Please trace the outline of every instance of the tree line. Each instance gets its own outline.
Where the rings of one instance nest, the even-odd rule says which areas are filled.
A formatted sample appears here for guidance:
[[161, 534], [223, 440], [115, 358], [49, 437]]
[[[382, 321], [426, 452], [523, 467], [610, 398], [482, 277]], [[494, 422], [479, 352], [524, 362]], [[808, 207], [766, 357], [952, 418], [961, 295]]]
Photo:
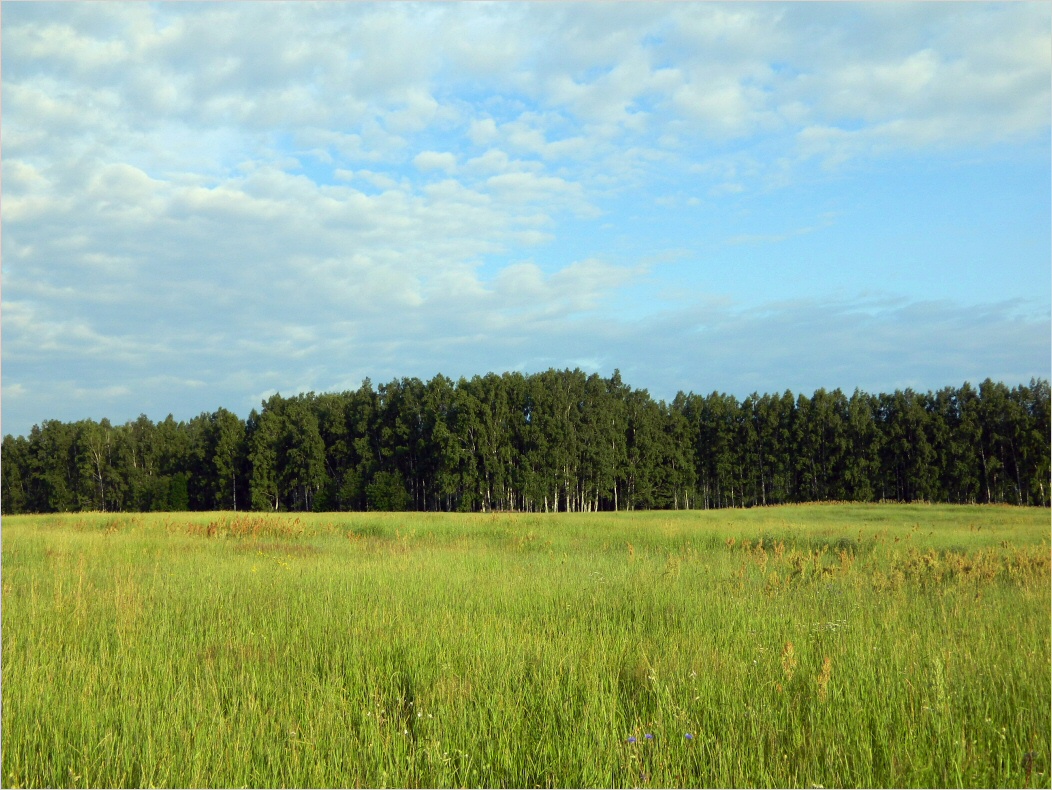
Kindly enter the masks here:
[[43, 422], [26, 437], [5, 436], [2, 445], [2, 512], [246, 510], [309, 511], [380, 510], [459, 511], [573, 511], [742, 507], [823, 500], [976, 503], [1050, 505], [1050, 389], [1045, 379], [1012, 388], [992, 380], [924, 393], [907, 390], [886, 394], [818, 390], [811, 395], [753, 394], [741, 400], [729, 394], [678, 394], [669, 404], [624, 384], [618, 372], [607, 378], [577, 370], [550, 370], [536, 374], [504, 373], [452, 380], [440, 374], [427, 382], [405, 377], [374, 387], [368, 378], [357, 391], [270, 397], [244, 420], [224, 408], [188, 420], [153, 422], [145, 416], [115, 427], [109, 421]]

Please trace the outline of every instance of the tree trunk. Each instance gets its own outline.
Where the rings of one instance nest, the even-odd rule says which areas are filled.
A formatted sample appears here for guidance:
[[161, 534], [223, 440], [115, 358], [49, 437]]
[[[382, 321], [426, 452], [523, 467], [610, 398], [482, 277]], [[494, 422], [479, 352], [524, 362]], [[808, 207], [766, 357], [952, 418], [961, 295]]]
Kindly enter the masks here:
[[987, 498], [986, 503], [990, 504], [992, 500], [991, 493], [988, 471], [987, 470], [987, 465], [985, 456], [985, 452], [980, 443], [980, 453]]

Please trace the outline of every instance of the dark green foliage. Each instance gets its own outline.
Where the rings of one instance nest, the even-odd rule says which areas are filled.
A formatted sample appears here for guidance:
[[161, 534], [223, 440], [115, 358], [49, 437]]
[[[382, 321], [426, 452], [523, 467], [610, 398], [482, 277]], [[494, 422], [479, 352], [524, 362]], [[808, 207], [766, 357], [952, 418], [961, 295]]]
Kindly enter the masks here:
[[405, 511], [409, 509], [410, 499], [401, 475], [396, 472], [380, 472], [375, 475], [372, 482], [366, 487], [367, 506], [369, 510], [378, 511]]
[[440, 375], [427, 382], [408, 377], [374, 388], [368, 378], [356, 392], [271, 397], [244, 421], [224, 408], [178, 423], [170, 416], [156, 425], [144, 415], [126, 424], [46, 421], [27, 436], [3, 438], [2, 513], [70, 511], [269, 510], [571, 511], [745, 507], [807, 501], [930, 501], [1050, 505], [1050, 387], [1043, 379], [1013, 388], [989, 380], [922, 394], [909, 390], [877, 395], [819, 390], [810, 396], [778, 395], [678, 394], [670, 404], [625, 385], [616, 371], [609, 379], [575, 370], [493, 374], [455, 381]]
[[27, 488], [31, 480], [27, 480], [29, 443], [24, 437], [9, 436], [4, 437], [2, 444], [2, 456], [3, 462], [0, 466], [2, 477], [0, 484], [0, 498], [3, 513], [19, 513], [26, 512], [29, 501], [29, 492]]
[[169, 489], [168, 504], [167, 510], [179, 512], [188, 510], [190, 501], [188, 485], [188, 476], [184, 473], [178, 473], [171, 478]]

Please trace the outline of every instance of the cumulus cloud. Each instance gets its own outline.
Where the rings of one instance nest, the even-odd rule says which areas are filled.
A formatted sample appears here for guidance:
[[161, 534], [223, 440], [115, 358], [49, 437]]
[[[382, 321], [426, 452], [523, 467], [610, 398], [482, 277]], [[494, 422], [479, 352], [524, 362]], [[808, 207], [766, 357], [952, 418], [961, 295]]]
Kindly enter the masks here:
[[423, 151], [414, 157], [413, 161], [415, 166], [421, 171], [426, 172], [437, 170], [442, 170], [446, 172], [453, 172], [456, 168], [457, 163], [455, 154], [447, 152]]
[[[639, 261], [687, 246], [697, 258], [720, 241], [776, 241], [811, 234], [812, 224], [737, 235], [708, 214], [720, 199], [747, 213], [745, 201], [808, 179], [811, 162], [831, 169], [900, 152], [981, 151], [992, 145], [1048, 141], [1051, 14], [1043, 4], [982, 5], [951, 12], [929, 7], [679, 4], [574, 5], [522, 4], [407, 6], [380, 4], [16, 4], [4, 8], [3, 305], [4, 417], [14, 431], [49, 416], [75, 416], [90, 393], [98, 416], [228, 405], [246, 410], [245, 394], [295, 387], [329, 388], [356, 377], [537, 367], [577, 359], [637, 367], [639, 386], [657, 386], [684, 355], [652, 351], [642, 337], [668, 348], [693, 348], [697, 338], [660, 299], [645, 309], [665, 323], [641, 326], [617, 311], [659, 275]], [[829, 305], [821, 301], [778, 320], [725, 312], [701, 356], [738, 381], [728, 351], [766, 333], [829, 346], [832, 339], [798, 323]], [[887, 310], [870, 333], [842, 331], [860, 355], [883, 353], [867, 345], [899, 325], [922, 326], [932, 313]], [[1004, 339], [1041, 324], [1012, 322], [1000, 307], [990, 314], [990, 335]], [[704, 280], [663, 286], [710, 305]], [[988, 346], [978, 345], [940, 359], [988, 359]], [[673, 195], [652, 215], [655, 194]], [[816, 356], [814, 366], [842, 364]]]

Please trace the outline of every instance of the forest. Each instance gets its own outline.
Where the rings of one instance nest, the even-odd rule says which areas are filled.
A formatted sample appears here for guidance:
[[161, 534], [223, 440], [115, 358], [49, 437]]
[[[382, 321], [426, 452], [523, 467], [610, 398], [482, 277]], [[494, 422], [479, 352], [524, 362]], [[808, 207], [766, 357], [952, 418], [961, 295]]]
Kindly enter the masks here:
[[600, 511], [647, 509], [703, 509], [817, 501], [989, 503], [1050, 506], [1050, 388], [1046, 379], [1012, 387], [989, 380], [920, 394], [909, 389], [887, 394], [817, 390], [811, 395], [753, 394], [741, 400], [729, 394], [679, 394], [668, 404], [624, 383], [618, 371], [606, 378], [577, 369], [433, 379], [401, 378], [375, 387], [367, 378], [357, 391], [269, 397], [244, 420], [224, 407], [183, 422], [169, 417], [157, 424], [144, 415], [119, 426], [104, 420], [48, 421], [33, 427], [28, 437], [5, 435], [2, 445], [2, 513], [7, 514], [82, 511], [264, 510], [269, 511]]

